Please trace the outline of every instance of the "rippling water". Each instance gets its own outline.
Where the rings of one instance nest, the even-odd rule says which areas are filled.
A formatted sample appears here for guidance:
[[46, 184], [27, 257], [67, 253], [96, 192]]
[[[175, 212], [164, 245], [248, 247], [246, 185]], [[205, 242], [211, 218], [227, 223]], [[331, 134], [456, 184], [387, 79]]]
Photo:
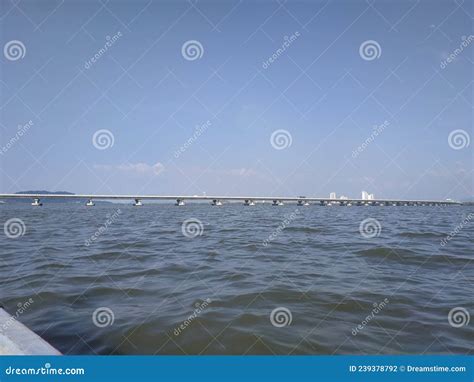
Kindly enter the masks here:
[[[64, 353], [77, 354], [320, 354], [473, 353], [474, 334], [473, 325], [462, 312], [452, 326], [447, 318], [452, 308], [464, 308], [473, 315], [473, 256], [474, 208], [465, 206], [439, 207], [308, 207], [228, 204], [221, 207], [198, 204], [177, 207], [169, 205], [146, 205], [140, 208], [127, 205], [105, 204], [90, 208], [76, 204], [59, 204], [46, 202], [40, 209], [17, 203], [0, 205], [1, 224], [18, 217], [27, 227], [23, 236], [9, 239], [3, 231], [0, 236], [0, 303], [12, 314], [23, 304], [19, 319]], [[182, 224], [188, 219], [198, 219], [202, 224], [189, 225], [186, 234], [198, 233], [195, 238], [183, 236]], [[441, 241], [457, 227], [459, 232], [442, 246]], [[360, 234], [360, 223], [369, 217], [369, 227]]]

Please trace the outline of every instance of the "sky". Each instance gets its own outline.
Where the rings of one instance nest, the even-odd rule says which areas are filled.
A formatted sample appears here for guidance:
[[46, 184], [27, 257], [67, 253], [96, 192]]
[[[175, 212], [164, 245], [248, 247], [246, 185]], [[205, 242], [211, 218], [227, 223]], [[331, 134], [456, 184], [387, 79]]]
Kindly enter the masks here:
[[336, 1], [112, 1], [0, 1], [0, 34], [3, 53], [0, 58], [0, 194], [28, 190], [70, 191], [75, 193], [304, 196], [326, 197], [331, 192], [357, 198], [363, 189], [381, 198], [471, 199], [474, 195], [473, 156], [473, 4], [468, 1]]

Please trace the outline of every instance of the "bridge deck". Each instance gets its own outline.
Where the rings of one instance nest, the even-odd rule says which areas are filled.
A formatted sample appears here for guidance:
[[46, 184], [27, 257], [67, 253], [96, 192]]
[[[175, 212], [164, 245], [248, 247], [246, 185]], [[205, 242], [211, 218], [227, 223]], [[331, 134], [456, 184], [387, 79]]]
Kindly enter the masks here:
[[181, 195], [121, 195], [87, 194], [0, 194], [0, 199], [20, 198], [41, 199], [79, 199], [102, 200], [111, 200], [115, 199], [130, 200], [181, 200], [190, 201], [194, 200], [199, 201], [213, 200], [228, 201], [276, 201], [296, 202], [300, 201], [315, 202], [330, 202], [363, 203], [421, 203], [452, 204], [461, 204], [463, 203], [451, 200], [406, 199], [375, 199], [369, 200], [349, 198], [350, 199], [336, 199], [316, 197], [298, 197], [276, 196], [221, 196], [223, 195], [211, 196]]

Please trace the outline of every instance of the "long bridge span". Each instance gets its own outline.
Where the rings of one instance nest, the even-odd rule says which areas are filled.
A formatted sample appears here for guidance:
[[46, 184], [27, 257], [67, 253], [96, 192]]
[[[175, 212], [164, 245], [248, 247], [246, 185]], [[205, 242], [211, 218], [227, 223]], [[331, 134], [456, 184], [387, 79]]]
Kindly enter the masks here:
[[220, 206], [225, 202], [241, 202], [245, 205], [251, 206], [257, 203], [270, 203], [276, 206], [280, 206], [286, 203], [295, 203], [298, 205], [304, 205], [317, 204], [325, 206], [339, 205], [344, 206], [430, 206], [462, 205], [461, 202], [449, 199], [443, 200], [411, 199], [372, 199], [368, 200], [355, 198], [339, 199], [299, 196], [295, 197], [281, 196], [209, 196], [187, 195], [147, 195], [83, 194], [40, 194], [23, 194], [0, 194], [0, 199], [32, 199], [32, 206], [42, 206], [42, 200], [55, 199], [74, 199], [85, 200], [87, 206], [94, 206], [94, 201], [101, 200], [131, 200], [135, 206], [143, 206], [142, 201], [151, 200], [173, 200], [177, 206], [184, 206], [187, 201], [210, 201], [212, 205]]

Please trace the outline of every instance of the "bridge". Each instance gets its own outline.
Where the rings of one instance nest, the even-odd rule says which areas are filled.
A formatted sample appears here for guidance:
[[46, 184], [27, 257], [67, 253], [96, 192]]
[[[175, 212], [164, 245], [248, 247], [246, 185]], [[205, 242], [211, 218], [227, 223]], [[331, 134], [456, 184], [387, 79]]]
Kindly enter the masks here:
[[210, 201], [212, 205], [219, 206], [223, 205], [223, 202], [241, 202], [245, 205], [252, 206], [258, 203], [264, 203], [269, 202], [273, 205], [277, 206], [281, 206], [287, 203], [295, 203], [300, 206], [306, 206], [312, 204], [318, 204], [324, 206], [331, 206], [335, 205], [344, 206], [436, 206], [461, 205], [461, 202], [449, 199], [443, 200], [403, 199], [369, 199], [371, 200], [353, 198], [343, 199], [338, 199], [315, 197], [307, 197], [303, 196], [293, 197], [257, 196], [209, 196], [187, 195], [133, 195], [79, 194], [0, 194], [0, 199], [33, 199], [32, 206], [42, 206], [41, 200], [56, 199], [74, 199], [85, 200], [87, 206], [94, 206], [94, 201], [101, 200], [131, 200], [135, 206], [143, 206], [142, 201], [151, 200], [173, 200], [177, 206], [184, 206], [187, 201]]

